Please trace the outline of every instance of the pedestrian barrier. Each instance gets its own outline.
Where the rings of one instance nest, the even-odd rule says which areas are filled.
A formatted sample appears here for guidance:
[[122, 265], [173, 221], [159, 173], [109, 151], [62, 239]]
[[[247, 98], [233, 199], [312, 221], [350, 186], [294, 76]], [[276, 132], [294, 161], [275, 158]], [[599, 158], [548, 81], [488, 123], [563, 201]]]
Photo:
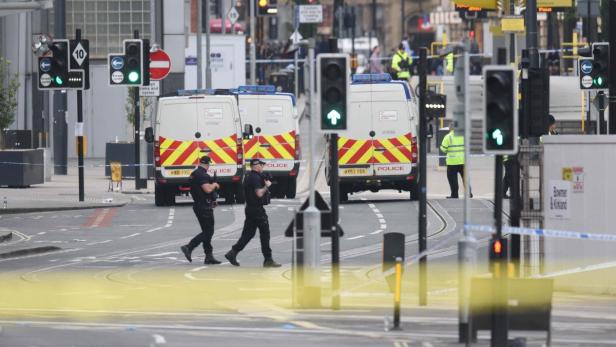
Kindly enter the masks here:
[[114, 183], [116, 188], [120, 191], [122, 190], [122, 166], [120, 162], [112, 162], [110, 163], [111, 169], [111, 175], [109, 181], [108, 191], [114, 191]]

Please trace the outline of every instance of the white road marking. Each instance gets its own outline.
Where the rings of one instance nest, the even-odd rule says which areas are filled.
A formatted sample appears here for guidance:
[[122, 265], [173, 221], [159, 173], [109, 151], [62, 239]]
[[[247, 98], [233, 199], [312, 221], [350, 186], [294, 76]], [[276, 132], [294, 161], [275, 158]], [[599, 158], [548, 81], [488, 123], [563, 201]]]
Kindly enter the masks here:
[[118, 226], [122, 227], [148, 227], [151, 225], [139, 224], [123, 224]]
[[106, 241], [93, 242], [85, 245], [89, 246], [94, 245], [108, 243], [113, 241], [111, 240], [104, 240]]
[[295, 209], [296, 208], [290, 207], [288, 207], [288, 211], [294, 211]]
[[383, 232], [384, 231], [380, 229], [375, 231], [370, 233], [370, 234], [375, 235]]
[[377, 213], [376, 214], [377, 218], [383, 218], [383, 214]]
[[370, 204], [367, 205], [372, 209], [376, 208], [375, 204], [370, 203]]
[[160, 230], [169, 226], [164, 226], [162, 227], [158, 227], [145, 231], [148, 233], [149, 233]]
[[44, 235], [47, 233], [45, 232], [41, 232], [37, 233], [37, 235]]
[[195, 268], [189, 271], [194, 272], [195, 272], [208, 268], [207, 266], [202, 266]]
[[180, 253], [176, 251], [172, 252], [167, 252], [156, 254], [147, 255], [145, 256], [152, 257], [161, 257], [167, 255], [176, 254]]
[[141, 234], [139, 233], [135, 233], [133, 234], [119, 238], [121, 239], [125, 239], [133, 237], [138, 236]]
[[170, 208], [167, 223], [165, 226], [165, 228], [168, 228], [172, 226], [174, 218], [175, 212], [175, 208], [171, 207], [173, 208]]
[[320, 244], [322, 245], [320, 246], [326, 246], [331, 244], [333, 242], [325, 242]]
[[92, 222], [91, 228], [94, 228], [99, 227], [100, 224], [106, 216], [108, 214], [109, 210], [108, 208], [105, 208], [96, 218], [93, 223]]
[[387, 227], [387, 225], [385, 224], [381, 224], [380, 227], [380, 229], [386, 229]]
[[157, 334], [153, 334], [152, 337], [153, 337], [155, 341], [153, 342], [156, 344], [166, 344], [166, 342], [165, 338], [161, 335]]
[[379, 223], [383, 224], [387, 224], [386, 223], [385, 219], [381, 218], [379, 218]]
[[354, 240], [359, 239], [365, 237], [365, 235], [357, 235], [359, 236], [351, 237], [347, 238], [347, 240]]

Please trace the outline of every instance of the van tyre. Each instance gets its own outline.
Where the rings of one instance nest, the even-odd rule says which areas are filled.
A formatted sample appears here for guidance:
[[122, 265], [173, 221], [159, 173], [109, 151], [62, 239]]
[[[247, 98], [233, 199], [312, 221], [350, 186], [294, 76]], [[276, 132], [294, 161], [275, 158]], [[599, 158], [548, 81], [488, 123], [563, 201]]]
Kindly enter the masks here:
[[348, 191], [341, 185], [339, 189], [340, 189], [339, 194], [340, 199], [340, 203], [343, 203], [348, 201]]
[[411, 201], [415, 201], [419, 200], [419, 186], [417, 181], [413, 181], [411, 184], [410, 191], [410, 199]]
[[285, 196], [286, 194], [286, 198], [290, 199], [294, 199], [296, 195], [296, 178], [289, 178], [289, 179], [287, 182]]
[[242, 184], [237, 184], [235, 187], [235, 193], [234, 191], [235, 198], [235, 202], [239, 204], [244, 204], [245, 202], [245, 198], [243, 189]]
[[175, 190], [169, 187], [163, 185], [155, 184], [155, 206], [170, 206], [175, 205]]

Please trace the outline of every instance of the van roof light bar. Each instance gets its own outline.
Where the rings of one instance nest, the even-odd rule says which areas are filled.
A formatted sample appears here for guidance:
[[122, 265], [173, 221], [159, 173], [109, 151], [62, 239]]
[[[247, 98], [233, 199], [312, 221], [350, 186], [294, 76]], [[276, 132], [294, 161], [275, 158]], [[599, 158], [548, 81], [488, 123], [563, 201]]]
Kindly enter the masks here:
[[244, 92], [263, 93], [275, 93], [277, 88], [273, 85], [245, 85], [243, 86], [239, 86], [237, 90], [239, 91], [237, 92]]
[[177, 95], [180, 96], [185, 96], [204, 95], [213, 95], [215, 91], [214, 89], [181, 89], [177, 91]]
[[381, 73], [379, 74], [354, 74], [352, 77], [352, 83], [361, 84], [380, 83], [387, 82], [391, 82], [391, 78], [390, 74], [385, 73]]

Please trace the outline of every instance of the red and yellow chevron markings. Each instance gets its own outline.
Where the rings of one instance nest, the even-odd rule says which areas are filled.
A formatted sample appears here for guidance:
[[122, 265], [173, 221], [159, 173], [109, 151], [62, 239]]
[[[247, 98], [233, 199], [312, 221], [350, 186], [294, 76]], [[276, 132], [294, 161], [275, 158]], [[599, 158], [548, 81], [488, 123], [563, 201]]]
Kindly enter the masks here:
[[258, 135], [248, 140], [244, 140], [244, 147], [245, 157], [247, 160], [255, 158], [264, 159], [275, 159], [294, 160], [296, 148], [295, 131], [285, 133], [276, 135]]
[[182, 166], [197, 165], [198, 161], [200, 157], [207, 154], [212, 160], [212, 165], [221, 164], [237, 164], [237, 135], [234, 134], [224, 138], [214, 140], [198, 141], [180, 141], [162, 137], [159, 138], [160, 148], [160, 158], [161, 166]]
[[397, 137], [381, 139], [373, 139], [361, 140], [339, 137], [338, 143], [339, 153], [339, 165], [358, 164], [376, 164], [399, 163], [409, 163], [413, 162], [413, 145], [411, 132]]

